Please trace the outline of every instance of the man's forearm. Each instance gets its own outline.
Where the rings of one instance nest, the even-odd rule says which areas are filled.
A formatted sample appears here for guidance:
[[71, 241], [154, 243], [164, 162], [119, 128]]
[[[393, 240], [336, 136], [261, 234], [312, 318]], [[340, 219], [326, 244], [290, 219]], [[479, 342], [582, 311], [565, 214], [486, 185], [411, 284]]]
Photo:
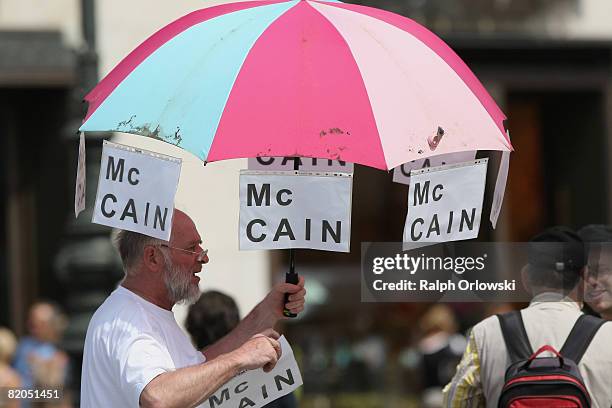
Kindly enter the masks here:
[[195, 407], [211, 396], [219, 387], [227, 382], [241, 371], [242, 367], [236, 359], [229, 355], [222, 355], [215, 359], [202, 364], [183, 368], [157, 376], [145, 387], [140, 396], [140, 406], [145, 408], [174, 407]]
[[202, 350], [207, 359], [213, 359], [220, 355], [228, 353], [244, 344], [251, 337], [268, 329], [272, 329], [278, 320], [273, 314], [265, 310], [259, 303], [238, 325], [235, 329], [212, 345]]

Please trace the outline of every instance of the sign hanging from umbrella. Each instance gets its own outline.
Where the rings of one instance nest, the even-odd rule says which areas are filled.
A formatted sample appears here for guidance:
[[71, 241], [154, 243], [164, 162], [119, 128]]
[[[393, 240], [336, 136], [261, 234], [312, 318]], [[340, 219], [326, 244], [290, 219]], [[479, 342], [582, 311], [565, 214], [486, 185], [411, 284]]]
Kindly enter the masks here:
[[293, 172], [283, 171], [275, 172], [242, 170], [240, 177], [240, 212], [239, 233], [241, 250], [265, 249], [303, 248], [342, 252], [350, 252], [350, 232], [352, 175], [343, 173], [329, 174], [314, 174], [306, 172]]

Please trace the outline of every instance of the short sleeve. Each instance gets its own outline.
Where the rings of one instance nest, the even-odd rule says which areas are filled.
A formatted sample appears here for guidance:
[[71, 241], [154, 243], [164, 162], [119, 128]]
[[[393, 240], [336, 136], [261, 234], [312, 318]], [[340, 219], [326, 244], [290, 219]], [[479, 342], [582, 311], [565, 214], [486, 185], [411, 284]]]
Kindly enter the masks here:
[[121, 391], [130, 402], [130, 406], [138, 407], [142, 391], [150, 381], [159, 375], [169, 371], [173, 371], [176, 368], [167, 348], [161, 343], [148, 334], [140, 334], [135, 337], [119, 351], [119, 359]]

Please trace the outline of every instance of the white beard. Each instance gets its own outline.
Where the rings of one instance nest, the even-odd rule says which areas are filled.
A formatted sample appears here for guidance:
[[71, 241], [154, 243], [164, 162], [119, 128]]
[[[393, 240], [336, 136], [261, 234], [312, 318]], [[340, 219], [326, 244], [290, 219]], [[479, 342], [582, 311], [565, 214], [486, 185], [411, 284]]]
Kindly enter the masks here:
[[196, 301], [200, 295], [200, 291], [198, 285], [193, 284], [191, 280], [192, 277], [187, 268], [182, 269], [181, 267], [174, 264], [170, 258], [164, 254], [166, 266], [164, 273], [164, 282], [168, 292], [169, 300], [175, 304], [178, 303], [185, 303], [190, 304]]

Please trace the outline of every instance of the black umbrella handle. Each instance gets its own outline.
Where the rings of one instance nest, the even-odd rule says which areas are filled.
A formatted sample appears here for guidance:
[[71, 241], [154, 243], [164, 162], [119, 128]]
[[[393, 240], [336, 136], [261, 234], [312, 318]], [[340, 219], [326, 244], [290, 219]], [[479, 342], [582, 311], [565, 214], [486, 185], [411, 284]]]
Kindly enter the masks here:
[[[295, 270], [295, 257], [294, 252], [292, 248], [289, 248], [290, 265], [288, 273], [286, 273], [285, 282], [292, 284], [297, 285], [299, 281], [299, 277]], [[286, 317], [293, 318], [297, 317], [297, 314], [290, 312], [285, 306], [283, 310], [283, 315]], [[298, 157], [294, 157], [294, 171], [299, 171], [299, 166], [302, 160]], [[284, 297], [284, 301], [283, 305], [286, 305], [288, 302], [289, 293], [285, 293]]]
[[[295, 270], [295, 260], [294, 253], [293, 249], [289, 249], [290, 265], [289, 272], [286, 273], [285, 282], [292, 284], [297, 285], [299, 281], [299, 277]], [[284, 306], [283, 315], [286, 317], [293, 318], [297, 317], [297, 314], [290, 312], [291, 311]], [[289, 293], [285, 293], [283, 305], [286, 305], [288, 302]]]

